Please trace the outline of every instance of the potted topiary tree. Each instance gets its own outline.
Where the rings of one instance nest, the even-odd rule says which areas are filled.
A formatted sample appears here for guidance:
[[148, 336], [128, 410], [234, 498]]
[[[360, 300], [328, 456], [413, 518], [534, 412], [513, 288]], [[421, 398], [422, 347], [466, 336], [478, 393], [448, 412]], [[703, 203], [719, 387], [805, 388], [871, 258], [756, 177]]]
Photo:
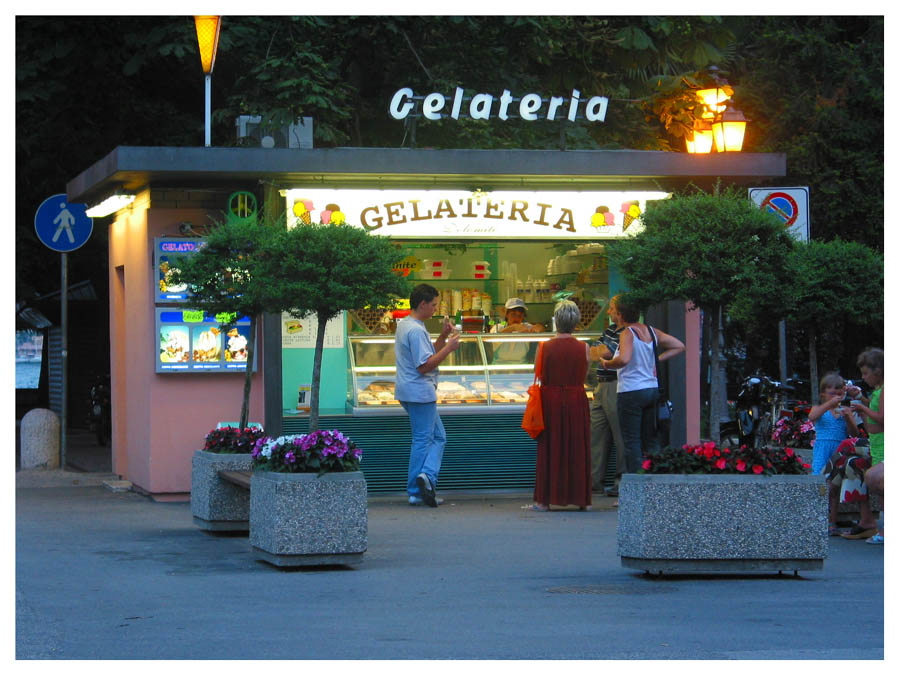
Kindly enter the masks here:
[[271, 277], [272, 243], [279, 225], [260, 225], [254, 217], [229, 218], [211, 229], [202, 248], [193, 256], [183, 261], [179, 269], [173, 272], [173, 283], [186, 284], [190, 290], [192, 306], [217, 319], [223, 336], [236, 320], [242, 317], [250, 317], [250, 328], [247, 338], [242, 403], [238, 427], [209, 432], [203, 450], [196, 450], [192, 458], [191, 497], [192, 514], [196, 525], [205, 530], [230, 530], [245, 531], [249, 529], [249, 496], [246, 489], [222, 479], [219, 472], [230, 471], [249, 471], [251, 467], [250, 452], [254, 443], [262, 434], [262, 429], [251, 429], [248, 422], [257, 328], [263, 312], [282, 312], [284, 299], [280, 297]]
[[371, 235], [359, 228], [333, 223], [302, 225], [280, 232], [274, 242], [273, 269], [277, 269], [281, 293], [289, 300], [286, 311], [298, 319], [315, 313], [318, 323], [312, 380], [308, 434], [262, 439], [255, 448], [250, 505], [250, 542], [259, 558], [278, 566], [318, 565], [325, 563], [350, 563], [360, 560], [367, 546], [367, 486], [359, 465], [361, 450], [338, 430], [319, 430], [319, 391], [324, 334], [327, 321], [342, 311], [368, 305], [390, 307], [398, 296], [407, 294], [407, 283], [391, 270], [402, 255], [387, 238]]
[[654, 573], [761, 572], [821, 569], [827, 552], [827, 497], [821, 477], [808, 474], [809, 466], [790, 448], [753, 449], [743, 446], [739, 449], [720, 448], [712, 441], [699, 445], [664, 449], [644, 459], [641, 473], [623, 475], [620, 487], [617, 540], [622, 566]]

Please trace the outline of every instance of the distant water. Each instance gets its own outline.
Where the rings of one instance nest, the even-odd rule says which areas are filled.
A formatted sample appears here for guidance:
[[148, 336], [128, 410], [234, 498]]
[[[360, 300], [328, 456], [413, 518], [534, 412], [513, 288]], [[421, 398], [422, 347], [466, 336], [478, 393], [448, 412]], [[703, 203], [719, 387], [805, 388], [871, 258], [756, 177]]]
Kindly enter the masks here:
[[41, 369], [41, 361], [29, 362], [17, 361], [15, 371], [16, 389], [33, 389], [38, 388]]

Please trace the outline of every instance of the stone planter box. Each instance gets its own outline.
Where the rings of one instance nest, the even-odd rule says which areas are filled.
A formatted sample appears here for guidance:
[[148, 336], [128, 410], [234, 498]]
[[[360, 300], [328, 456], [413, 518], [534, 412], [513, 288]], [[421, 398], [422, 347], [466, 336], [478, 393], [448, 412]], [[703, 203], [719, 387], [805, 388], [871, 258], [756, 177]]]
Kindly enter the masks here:
[[367, 487], [362, 471], [328, 473], [320, 477], [312, 473], [282, 473], [255, 471], [251, 479], [250, 504], [250, 543], [257, 558], [277, 566], [286, 567], [331, 564], [350, 564], [360, 562], [367, 547], [368, 532]]
[[619, 556], [624, 567], [641, 569], [651, 573], [772, 572], [822, 569], [828, 543], [827, 528], [828, 497], [822, 476], [800, 475], [754, 476], [734, 475], [678, 475], [624, 474], [620, 483], [617, 540]]
[[252, 454], [222, 454], [201, 450], [196, 450], [192, 459], [191, 490], [191, 507], [194, 523], [201, 529], [213, 531], [249, 531], [250, 496], [248, 491], [218, 477], [218, 470], [248, 471], [252, 469]]

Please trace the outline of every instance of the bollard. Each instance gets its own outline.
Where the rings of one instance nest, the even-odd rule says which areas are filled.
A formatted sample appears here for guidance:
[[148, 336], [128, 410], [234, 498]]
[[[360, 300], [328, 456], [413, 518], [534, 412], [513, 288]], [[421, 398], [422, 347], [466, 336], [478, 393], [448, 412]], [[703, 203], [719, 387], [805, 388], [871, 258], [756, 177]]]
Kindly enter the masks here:
[[52, 410], [40, 408], [29, 410], [22, 419], [20, 428], [21, 450], [21, 469], [54, 469], [59, 467], [60, 433], [60, 421], [58, 415]]

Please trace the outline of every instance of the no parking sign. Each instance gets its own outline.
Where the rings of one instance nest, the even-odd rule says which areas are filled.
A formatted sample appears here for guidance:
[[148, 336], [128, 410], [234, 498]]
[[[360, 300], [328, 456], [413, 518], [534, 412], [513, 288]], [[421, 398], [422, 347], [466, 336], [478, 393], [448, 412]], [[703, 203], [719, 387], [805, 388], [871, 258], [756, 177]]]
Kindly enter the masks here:
[[783, 221], [790, 234], [799, 240], [805, 242], [809, 240], [809, 187], [767, 187], [765, 188], [749, 188], [749, 198], [762, 209], [774, 214]]

